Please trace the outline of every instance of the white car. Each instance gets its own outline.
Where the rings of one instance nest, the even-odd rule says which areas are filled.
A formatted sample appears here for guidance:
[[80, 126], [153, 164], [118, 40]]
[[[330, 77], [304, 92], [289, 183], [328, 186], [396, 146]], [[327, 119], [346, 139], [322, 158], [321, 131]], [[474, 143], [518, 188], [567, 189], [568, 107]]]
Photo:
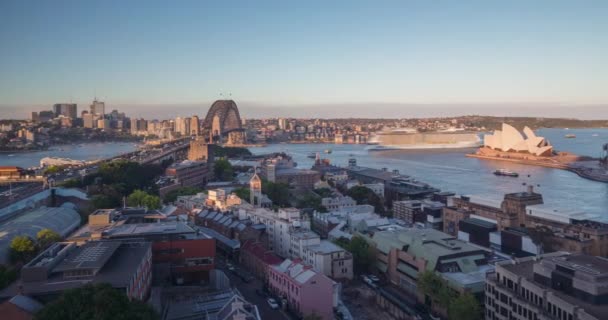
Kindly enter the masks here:
[[373, 275], [369, 275], [368, 277], [371, 281], [375, 282], [379, 282], [380, 280], [377, 276]]
[[269, 298], [267, 301], [269, 305], [272, 309], [276, 309], [275, 310], [279, 308], [279, 306], [276, 300], [272, 298]]

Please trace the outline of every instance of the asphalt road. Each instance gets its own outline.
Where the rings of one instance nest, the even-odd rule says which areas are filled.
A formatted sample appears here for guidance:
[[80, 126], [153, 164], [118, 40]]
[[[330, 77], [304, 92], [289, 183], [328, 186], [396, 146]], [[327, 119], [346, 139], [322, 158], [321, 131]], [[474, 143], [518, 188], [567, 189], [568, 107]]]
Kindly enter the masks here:
[[[243, 281], [233, 273], [228, 270], [223, 263], [218, 263], [215, 267], [224, 271], [231, 281], [231, 285], [239, 290], [246, 300], [256, 305], [257, 305], [261, 318], [265, 320], [291, 320], [291, 318], [281, 310], [274, 310], [267, 304], [267, 297], [263, 297], [256, 293], [256, 289], [262, 290], [263, 286], [262, 281], [255, 279], [247, 283]], [[237, 264], [235, 267], [240, 268]]]

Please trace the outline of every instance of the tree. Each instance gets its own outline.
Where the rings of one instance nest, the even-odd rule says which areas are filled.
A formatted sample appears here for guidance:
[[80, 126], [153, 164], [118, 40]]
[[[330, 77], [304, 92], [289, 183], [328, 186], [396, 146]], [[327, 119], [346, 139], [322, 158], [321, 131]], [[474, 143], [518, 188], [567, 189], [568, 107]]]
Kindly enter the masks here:
[[0, 265], [0, 289], [2, 289], [6, 287], [10, 284], [17, 279], [18, 273], [16, 269], [15, 268], [7, 267], [9, 266]]
[[141, 190], [136, 190], [127, 197], [127, 205], [134, 207], [145, 207], [149, 209], [160, 209], [161, 205], [160, 197], [151, 195]]
[[56, 242], [61, 241], [62, 238], [61, 235], [56, 232], [52, 230], [47, 228], [48, 229], [43, 229], [38, 232], [36, 237], [38, 246], [41, 249], [47, 248], [47, 247]]
[[347, 195], [354, 199], [359, 205], [366, 204], [374, 206], [376, 212], [380, 214], [385, 214], [385, 209], [381, 198], [370, 189], [364, 186], [355, 186], [347, 191]]
[[36, 246], [34, 241], [30, 237], [22, 235], [24, 236], [17, 236], [12, 239], [10, 246], [10, 254], [12, 262], [22, 262], [24, 263], [29, 261], [35, 255], [36, 251]]
[[222, 181], [232, 181], [234, 174], [234, 172], [232, 166], [228, 160], [224, 159], [219, 159], [215, 161], [214, 166], [214, 173], [215, 179]]
[[165, 203], [171, 203], [176, 201], [178, 196], [185, 196], [194, 195], [200, 192], [202, 192], [202, 188], [192, 187], [183, 187], [176, 189], [169, 192], [165, 195], [164, 199], [163, 199]]
[[58, 173], [61, 169], [60, 167], [55, 165], [51, 165], [45, 169], [43, 173], [46, 175], [54, 174]]
[[297, 204], [296, 207], [299, 208], [311, 208], [319, 212], [327, 212], [327, 210], [321, 203], [321, 198], [313, 194], [309, 193], [308, 193], [303, 196], [303, 197], [299, 199]]
[[354, 264], [354, 271], [359, 274], [365, 273], [369, 272], [370, 268], [373, 264], [375, 260], [375, 255], [373, 249], [369, 244], [364, 238], [359, 236], [354, 236], [351, 240], [348, 247], [348, 251], [352, 252]]
[[276, 183], [264, 180], [262, 182], [262, 192], [267, 195], [269, 199], [273, 202], [274, 205], [281, 207], [289, 206], [290, 204], [291, 197], [289, 193], [289, 185], [282, 183]]
[[445, 280], [432, 271], [427, 270], [419, 274], [418, 281], [418, 288], [421, 292], [430, 297], [433, 301], [437, 301], [440, 306], [447, 309], [455, 295], [448, 286]]
[[353, 255], [354, 269], [355, 273], [359, 274], [363, 274], [369, 272], [370, 268], [375, 261], [375, 250], [363, 237], [359, 236], [354, 236], [350, 241], [345, 238], [339, 238], [333, 242], [351, 253]]
[[125, 320], [129, 319], [138, 320], [154, 320], [160, 318], [151, 307], [142, 302], [135, 300], [130, 301], [124, 292], [114, 289], [108, 284], [88, 284], [80, 288], [67, 290], [56, 300], [46, 305], [43, 309], [36, 313], [34, 319], [39, 320], [83, 320], [87, 319], [98, 320]]
[[249, 201], [250, 197], [250, 190], [247, 188], [242, 187], [240, 188], [234, 189], [233, 192], [240, 198], [244, 200]]
[[478, 320], [482, 319], [481, 312], [481, 308], [478, 301], [471, 293], [465, 293], [460, 295], [451, 301], [448, 308], [448, 318], [451, 320]]

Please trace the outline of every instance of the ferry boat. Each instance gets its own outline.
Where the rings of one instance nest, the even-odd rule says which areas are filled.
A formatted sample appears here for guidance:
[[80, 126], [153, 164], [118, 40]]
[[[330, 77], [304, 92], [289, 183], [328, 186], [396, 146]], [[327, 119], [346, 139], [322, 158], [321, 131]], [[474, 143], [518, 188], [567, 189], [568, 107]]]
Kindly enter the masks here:
[[457, 148], [466, 148], [479, 147], [482, 141], [477, 133], [457, 128], [450, 128], [436, 131], [418, 132], [418, 130], [413, 128], [398, 128], [396, 129], [386, 130], [375, 133], [368, 142], [369, 147], [365, 149], [372, 151], [377, 150], [406, 149], [434, 149]]
[[519, 177], [518, 176], [520, 175], [516, 172], [515, 172], [505, 169], [499, 169], [495, 171], [494, 170], [494, 174], [498, 176]]
[[567, 134], [566, 133], [565, 138], [570, 138], [568, 139], [575, 138], [576, 138], [576, 135], [574, 134]]

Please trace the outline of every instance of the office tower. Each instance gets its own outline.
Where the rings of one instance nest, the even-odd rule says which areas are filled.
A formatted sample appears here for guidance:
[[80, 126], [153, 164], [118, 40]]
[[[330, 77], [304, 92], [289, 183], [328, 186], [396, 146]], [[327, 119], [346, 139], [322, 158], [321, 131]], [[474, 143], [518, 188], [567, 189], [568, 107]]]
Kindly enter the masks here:
[[105, 113], [105, 103], [101, 101], [99, 101], [95, 98], [93, 102], [90, 106], [90, 112], [91, 114], [95, 114], [103, 116]]
[[69, 118], [76, 119], [77, 117], [77, 104], [71, 103], [58, 103], [53, 105], [53, 112], [55, 117], [62, 115]]
[[278, 121], [278, 125], [280, 129], [285, 130], [287, 127], [287, 122], [285, 118], [279, 118]]
[[196, 116], [192, 116], [190, 122], [190, 131], [191, 135], [198, 136], [200, 135], [200, 121], [198, 117]]

